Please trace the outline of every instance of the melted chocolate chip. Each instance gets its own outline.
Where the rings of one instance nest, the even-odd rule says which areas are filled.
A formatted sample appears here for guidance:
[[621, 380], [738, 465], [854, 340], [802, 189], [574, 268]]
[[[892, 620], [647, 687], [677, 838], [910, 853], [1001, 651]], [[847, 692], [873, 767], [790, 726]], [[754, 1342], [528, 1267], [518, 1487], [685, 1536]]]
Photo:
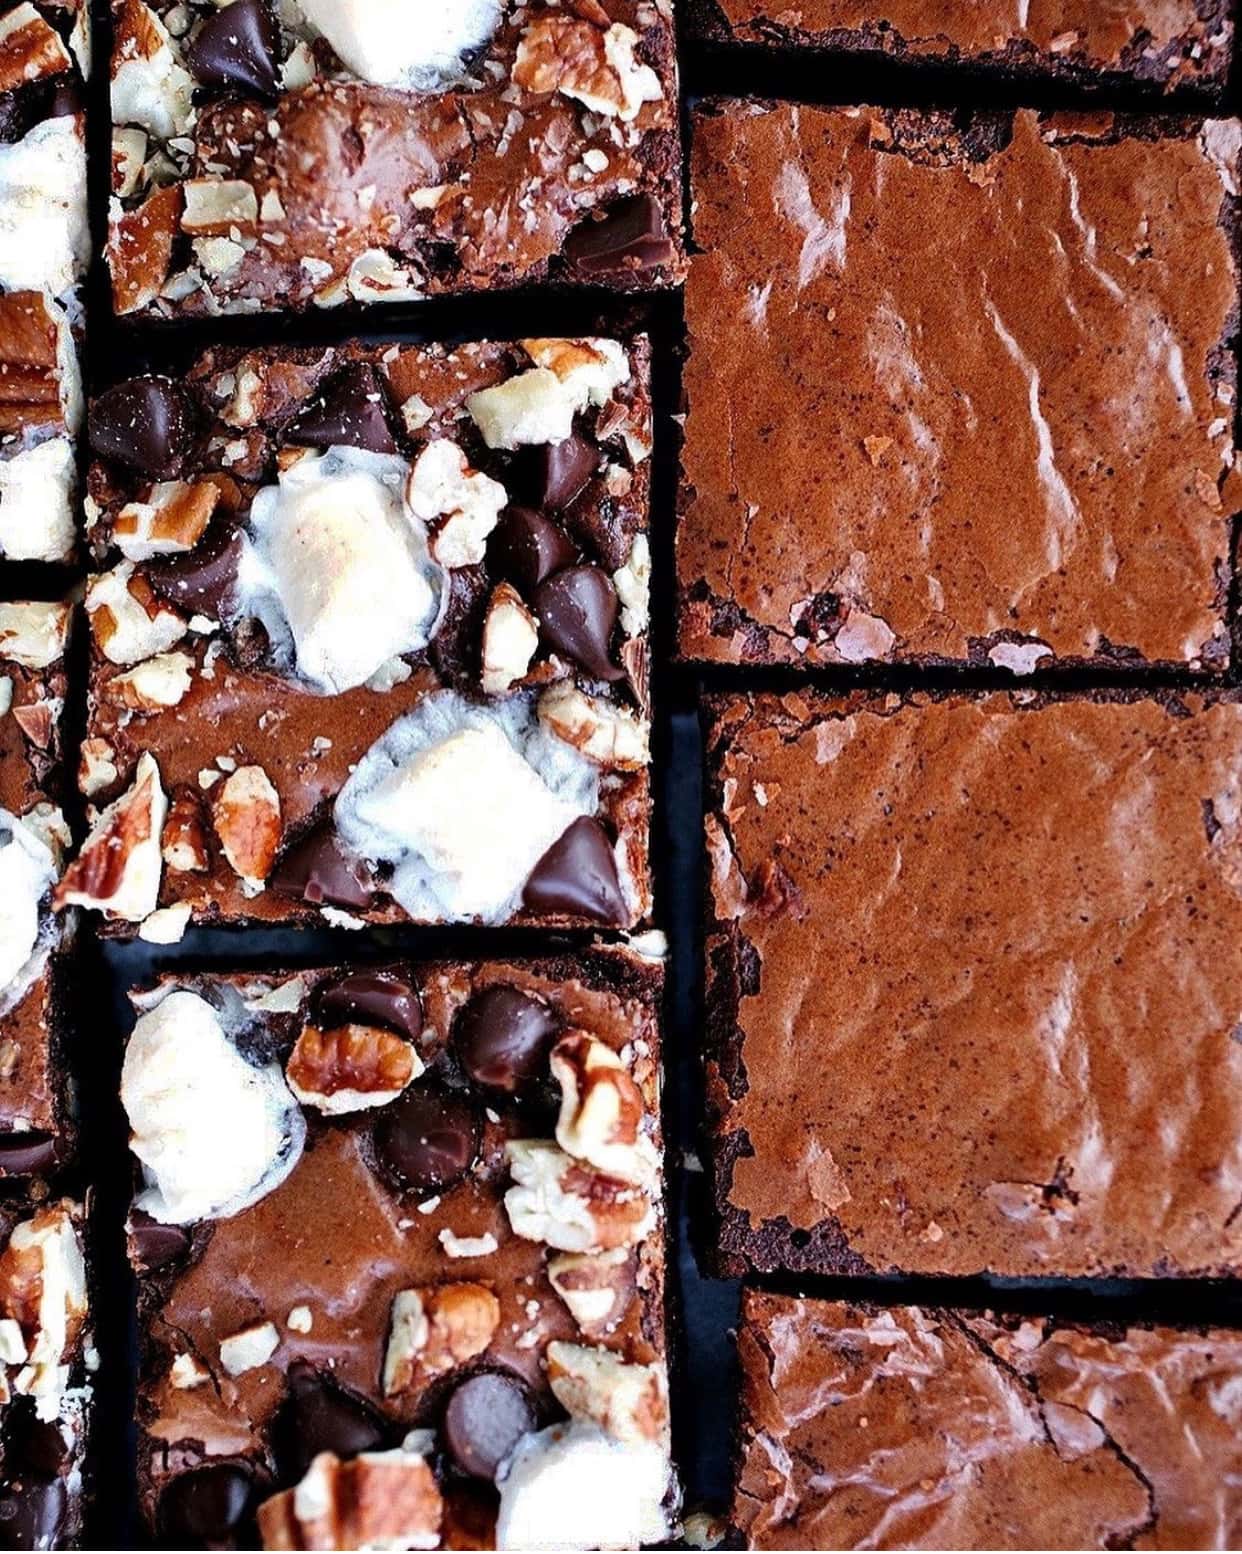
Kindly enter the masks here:
[[523, 899], [526, 909], [548, 915], [585, 917], [614, 926], [624, 925], [630, 917], [621, 888], [612, 846], [600, 823], [591, 817], [579, 817], [548, 850], [534, 868], [526, 884]]
[[318, 1019], [325, 1028], [352, 1023], [379, 1024], [405, 1036], [413, 1042], [423, 1029], [422, 1010], [418, 992], [412, 983], [392, 971], [357, 972], [320, 988], [317, 999]]
[[251, 1503], [252, 1480], [250, 1472], [239, 1464], [212, 1464], [191, 1469], [178, 1475], [167, 1484], [160, 1497], [158, 1517], [161, 1533], [176, 1548], [203, 1548], [228, 1544], [246, 1521]]
[[373, 366], [367, 363], [355, 363], [345, 367], [331, 379], [319, 397], [291, 423], [284, 434], [287, 441], [302, 446], [327, 447], [341, 445], [360, 448], [379, 453], [395, 453], [396, 446], [387, 418], [387, 396], [385, 388]]
[[488, 541], [487, 556], [489, 568], [498, 576], [510, 582], [522, 592], [531, 592], [549, 576], [569, 566], [576, 558], [575, 546], [560, 527], [533, 509], [522, 506], [511, 506], [505, 510]]
[[343, 851], [330, 823], [325, 823], [294, 844], [279, 861], [271, 879], [272, 886], [284, 893], [297, 896], [314, 905], [328, 904], [344, 908], [366, 909], [371, 903], [373, 894], [363, 864], [348, 857]]
[[439, 1192], [463, 1178], [476, 1158], [480, 1140], [480, 1123], [468, 1098], [432, 1087], [421, 1086], [406, 1091], [400, 1099], [383, 1109], [374, 1125], [373, 1136], [376, 1158], [385, 1175], [402, 1188], [422, 1192]]
[[553, 649], [577, 663], [593, 678], [612, 681], [622, 678], [624, 672], [610, 661], [610, 644], [618, 613], [618, 600], [611, 581], [601, 568], [588, 564], [566, 567], [539, 585], [532, 601], [546, 640]]
[[51, 92], [46, 105], [45, 116], [49, 118], [71, 117], [85, 110], [84, 94], [80, 85], [76, 80], [69, 79], [57, 83]]
[[483, 1086], [513, 1094], [547, 1074], [547, 1054], [561, 1023], [545, 1003], [510, 986], [499, 985], [485, 989], [470, 1000], [458, 1015], [454, 1029], [454, 1045], [464, 1068], [473, 1080]]
[[275, 99], [280, 91], [279, 67], [280, 37], [278, 25], [266, 0], [234, 0], [227, 8], [208, 16], [190, 43], [186, 53], [187, 66], [200, 84], [209, 87]]
[[6, 1484], [0, 1495], [0, 1549], [32, 1550], [58, 1547], [68, 1508], [68, 1498], [65, 1482], [57, 1477], [47, 1481], [24, 1478]]
[[38, 1131], [0, 1134], [0, 1175], [10, 1176], [31, 1174], [50, 1169], [55, 1164], [57, 1152], [55, 1139], [49, 1133]]
[[674, 257], [673, 245], [666, 233], [661, 208], [653, 196], [644, 194], [614, 204], [601, 219], [587, 218], [571, 233], [565, 244], [566, 257], [584, 274], [607, 274], [625, 270], [644, 271], [669, 263]]
[[500, 1464], [513, 1450], [521, 1436], [534, 1428], [535, 1415], [525, 1388], [516, 1379], [494, 1372], [483, 1372], [471, 1376], [458, 1385], [449, 1399], [444, 1415], [444, 1433], [450, 1451], [459, 1468], [475, 1478], [493, 1479]]
[[219, 619], [228, 613], [229, 603], [235, 591], [243, 541], [240, 533], [222, 526], [211, 532], [190, 552], [147, 562], [144, 574], [155, 593], [183, 611]]
[[273, 1439], [281, 1477], [300, 1481], [316, 1455], [327, 1450], [344, 1459], [382, 1447], [386, 1437], [384, 1421], [367, 1403], [349, 1393], [305, 1362], [295, 1362], [288, 1372], [288, 1394], [274, 1424]]
[[92, 405], [89, 418], [89, 442], [94, 452], [105, 459], [116, 461], [159, 481], [179, 476], [195, 442], [196, 415], [192, 398], [182, 386], [167, 377], [148, 375], [121, 382], [97, 398]]
[[568, 438], [558, 443], [535, 445], [526, 451], [525, 466], [519, 477], [533, 504], [538, 507], [559, 510], [568, 507], [584, 488], [599, 466], [599, 450], [593, 443], [573, 432]]
[[160, 1223], [138, 1209], [131, 1214], [128, 1233], [131, 1260], [140, 1270], [149, 1272], [164, 1266], [187, 1253], [191, 1243], [190, 1232], [181, 1226]]

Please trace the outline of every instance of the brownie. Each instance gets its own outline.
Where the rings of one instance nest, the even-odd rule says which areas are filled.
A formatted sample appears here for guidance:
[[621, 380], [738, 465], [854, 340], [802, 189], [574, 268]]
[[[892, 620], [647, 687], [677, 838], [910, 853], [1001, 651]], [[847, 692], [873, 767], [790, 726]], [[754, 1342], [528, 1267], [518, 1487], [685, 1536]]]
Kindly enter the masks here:
[[82, 402], [75, 338], [81, 325], [80, 286], [90, 257], [82, 79], [89, 52], [87, 0], [57, 0], [46, 5], [0, 4], [0, 557], [15, 561], [63, 562], [72, 556], [76, 542], [76, 445]]
[[[266, 1547], [632, 1547], [665, 1539], [675, 1510], [664, 1364], [664, 1228], [659, 1111], [659, 962], [631, 949], [601, 947], [544, 961], [443, 963], [253, 975], [179, 974], [134, 997], [138, 1018], [126, 1052], [121, 1089], [140, 1167], [128, 1238], [140, 1294], [139, 1474], [143, 1511], [167, 1546], [245, 1546], [255, 1512]], [[218, 1149], [226, 1117], [231, 1151]]]
[[113, 213], [109, 249], [115, 310], [164, 316], [318, 307], [502, 288], [546, 278], [632, 290], [670, 284], [682, 276], [677, 85], [671, 7], [663, 0], [596, 0], [565, 8], [538, 0], [475, 0], [434, 8], [375, 0], [232, 0], [227, 15], [207, 0], [149, 6], [141, 0], [112, 0]]
[[733, 102], [696, 113], [693, 159], [696, 244], [686, 299], [690, 348], [679, 545], [680, 651], [689, 658], [734, 663], [964, 662], [1024, 672], [1080, 661], [1223, 670], [1229, 659], [1230, 520], [1240, 503], [1234, 463], [1235, 196], [1242, 131], [1234, 121], [794, 107]]
[[1242, 1268], [1238, 1144], [1242, 1131], [1237, 985], [1242, 974], [1241, 704], [1233, 697], [888, 695], [721, 698], [710, 730], [708, 1064], [720, 1246], [725, 1266], [849, 1273], [1180, 1276], [1233, 1274]]
[[67, 604], [26, 601], [0, 604], [0, 1178], [41, 1173], [66, 1160], [72, 1150], [74, 1129], [72, 1092], [65, 1056], [69, 1033], [67, 956], [73, 935], [73, 920], [55, 916], [51, 901], [71, 836], [61, 809], [63, 713], [67, 684], [65, 657], [72, 609]]
[[105, 910], [113, 932], [146, 920], [145, 936], [177, 937], [186, 920], [503, 921], [632, 926], [650, 910], [647, 658], [650, 407], [647, 342], [590, 338], [439, 347], [355, 346], [209, 351], [183, 379], [143, 376], [112, 387], [92, 406], [88, 534], [99, 565], [85, 596], [92, 632], [91, 694], [82, 784], [98, 820], [61, 898]]
[[1225, 86], [1233, 51], [1232, 8], [1228, 0], [1143, 0], [1133, 5], [1053, 0], [1031, 6], [962, 5], [950, 0], [816, 0], [793, 9], [765, 0], [758, 5], [740, 0], [690, 0], [689, 15], [695, 31], [713, 40], [886, 57], [918, 64], [946, 64], [1013, 77], [1042, 78], [1077, 84], [1140, 82], [1167, 92], [1193, 88], [1219, 95]]
[[908, 1306], [887, 1307], [776, 1296], [747, 1291], [738, 1343], [743, 1379], [741, 1443], [732, 1518], [751, 1549], [917, 1548], [1000, 1549], [1232, 1548], [1242, 1534], [1242, 1332], [1073, 1322]]

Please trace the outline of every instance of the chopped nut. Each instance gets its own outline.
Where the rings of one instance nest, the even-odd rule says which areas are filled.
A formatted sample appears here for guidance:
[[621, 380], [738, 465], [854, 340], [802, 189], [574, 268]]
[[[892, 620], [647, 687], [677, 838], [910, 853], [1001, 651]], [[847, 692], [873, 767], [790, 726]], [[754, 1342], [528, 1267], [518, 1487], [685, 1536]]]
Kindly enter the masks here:
[[69, 1374], [67, 1358], [85, 1323], [87, 1304], [85, 1269], [77, 1226], [80, 1211], [66, 1200], [45, 1207], [15, 1227], [0, 1260], [0, 1311], [18, 1325], [27, 1354], [12, 1384], [17, 1393], [34, 1397], [39, 1419], [56, 1419]]
[[48, 750], [53, 742], [63, 706], [62, 698], [52, 698], [17, 706], [12, 709], [12, 715], [29, 744], [41, 750]]
[[572, 97], [594, 112], [628, 122], [636, 117], [644, 103], [662, 100], [663, 94], [659, 78], [651, 67], [637, 63], [634, 52], [639, 37], [630, 27], [615, 22], [604, 30], [588, 21], [548, 11], [524, 29], [513, 67], [513, 81], [524, 90], [539, 95], [557, 92]]
[[326, 1115], [339, 1115], [386, 1104], [398, 1097], [408, 1084], [423, 1072], [424, 1066], [410, 1042], [383, 1028], [354, 1023], [326, 1031], [309, 1024], [304, 1027], [287, 1062], [286, 1077], [292, 1092], [303, 1105], [312, 1105]]
[[101, 651], [114, 664], [128, 666], [169, 650], [185, 636], [187, 628], [183, 619], [159, 600], [140, 577], [135, 577], [132, 563], [125, 560], [108, 572], [92, 576], [86, 591], [86, 609], [95, 639]]
[[139, 664], [129, 671], [106, 682], [105, 695], [109, 701], [139, 712], [152, 712], [177, 706], [189, 690], [194, 661], [185, 651], [157, 655]]
[[386, 1397], [405, 1392], [470, 1361], [486, 1350], [499, 1326], [500, 1308], [496, 1297], [484, 1286], [473, 1281], [399, 1291], [394, 1299], [382, 1381]]
[[138, 929], [138, 936], [145, 942], [164, 945], [179, 943], [184, 936], [192, 911], [191, 903], [184, 901], [156, 910], [144, 918]]
[[490, 1232], [475, 1236], [459, 1236], [449, 1227], [442, 1227], [437, 1234], [437, 1238], [446, 1256], [456, 1259], [466, 1260], [493, 1255], [498, 1249], [498, 1243], [495, 1236]]
[[8, 93], [27, 83], [57, 75], [71, 69], [72, 61], [58, 34], [43, 18], [31, 3], [21, 3], [0, 19], [0, 93]]
[[16, 291], [0, 296], [0, 434], [18, 433], [27, 428], [47, 427], [64, 428], [65, 417], [62, 347], [63, 317], [47, 295], [30, 291]]
[[174, 183], [157, 188], [133, 211], [113, 211], [109, 221], [108, 251], [114, 309], [119, 316], [144, 309], [159, 296], [169, 276], [174, 242], [177, 235], [182, 201], [181, 185]]
[[17, 603], [0, 603], [0, 657], [28, 669], [44, 669], [59, 661], [65, 653], [71, 619], [71, 606], [62, 603], [21, 602]]
[[581, 1331], [589, 1337], [600, 1338], [611, 1332], [624, 1315], [634, 1291], [635, 1279], [631, 1255], [624, 1247], [596, 1254], [562, 1254], [549, 1260], [547, 1267], [549, 1282], [568, 1308]]
[[195, 1357], [187, 1353], [182, 1353], [175, 1358], [169, 1372], [169, 1380], [172, 1387], [181, 1390], [190, 1390], [210, 1381], [210, 1373]]
[[158, 765], [147, 751], [140, 758], [132, 786], [102, 813], [76, 858], [68, 867], [53, 899], [58, 910], [70, 904], [100, 910], [110, 917], [138, 923], [156, 909], [162, 869], [160, 839], [167, 808]]
[[434, 528], [429, 548], [440, 565], [450, 569], [479, 563], [485, 555], [486, 541], [508, 499], [504, 487], [488, 476], [470, 468], [460, 448], [449, 439], [437, 438], [427, 443], [416, 458], [408, 482], [407, 498], [414, 515]]
[[274, 1323], [267, 1322], [249, 1327], [221, 1341], [219, 1351], [221, 1364], [228, 1374], [235, 1377], [267, 1363], [279, 1345], [281, 1339]]
[[114, 6], [111, 96], [112, 116], [114, 123], [139, 125], [166, 142], [183, 133], [191, 121], [194, 80], [178, 61], [172, 38], [158, 15], [141, 0], [121, 0]]
[[209, 178], [188, 179], [183, 185], [184, 205], [181, 217], [182, 230], [194, 236], [233, 236], [235, 241], [237, 232], [253, 235], [258, 223], [258, 200], [254, 189], [249, 183]]
[[272, 868], [281, 840], [281, 811], [279, 795], [262, 768], [255, 764], [238, 768], [230, 774], [215, 797], [213, 805], [213, 822], [227, 861], [244, 881], [259, 883], [265, 881]]
[[87, 799], [112, 786], [119, 774], [114, 760], [115, 752], [107, 741], [97, 736], [83, 741], [80, 751], [78, 781], [80, 790]]
[[420, 1452], [403, 1449], [380, 1453], [364, 1453], [344, 1463], [332, 1453], [319, 1453], [296, 1488], [278, 1493], [258, 1506], [258, 1523], [265, 1550], [430, 1549], [439, 1547], [444, 1503], [432, 1471]]
[[621, 618], [622, 629], [627, 638], [637, 637], [648, 628], [650, 613], [650, 587], [652, 566], [649, 542], [645, 534], [640, 534], [634, 538], [626, 564], [613, 573], [613, 583], [622, 607]]
[[221, 488], [212, 480], [190, 482], [177, 480], [156, 484], [143, 502], [132, 502], [123, 507], [113, 524], [113, 537], [122, 554], [131, 561], [142, 561], [155, 556], [190, 551], [205, 532], [219, 502]]
[[592, 1420], [615, 1439], [626, 1442], [663, 1440], [667, 1430], [667, 1385], [663, 1366], [626, 1363], [610, 1350], [553, 1341], [547, 1349], [547, 1376], [554, 1395], [573, 1417]]
[[544, 692], [539, 701], [537, 716], [543, 725], [595, 764], [617, 770], [641, 770], [650, 763], [650, 729], [648, 723], [627, 710], [581, 691], [571, 680], [557, 683]]
[[112, 136], [112, 192], [118, 198], [127, 199], [136, 194], [142, 181], [148, 143], [146, 133], [139, 128], [114, 128]]
[[537, 620], [513, 586], [503, 581], [494, 590], [488, 605], [482, 636], [482, 688], [487, 695], [503, 694], [526, 675], [538, 647], [539, 629]]
[[619, 1057], [603, 1041], [582, 1031], [570, 1031], [558, 1041], [550, 1056], [551, 1071], [561, 1088], [562, 1100], [556, 1131], [557, 1143], [568, 1154], [616, 1178], [641, 1184], [651, 1182], [655, 1166], [649, 1143], [641, 1133], [644, 1110], [641, 1092]]
[[174, 792], [162, 834], [161, 844], [163, 860], [168, 867], [176, 872], [205, 872], [209, 866], [205, 825], [198, 797], [191, 789], [181, 787]]
[[293, 1307], [289, 1312], [286, 1318], [286, 1325], [290, 1330], [304, 1335], [310, 1332], [313, 1326], [313, 1315], [309, 1306], [303, 1304]]
[[515, 1185], [504, 1195], [506, 1211], [515, 1234], [565, 1252], [595, 1252], [634, 1245], [646, 1236], [655, 1222], [654, 1210], [646, 1194], [636, 1186], [580, 1164], [550, 1141], [510, 1140], [505, 1147]]

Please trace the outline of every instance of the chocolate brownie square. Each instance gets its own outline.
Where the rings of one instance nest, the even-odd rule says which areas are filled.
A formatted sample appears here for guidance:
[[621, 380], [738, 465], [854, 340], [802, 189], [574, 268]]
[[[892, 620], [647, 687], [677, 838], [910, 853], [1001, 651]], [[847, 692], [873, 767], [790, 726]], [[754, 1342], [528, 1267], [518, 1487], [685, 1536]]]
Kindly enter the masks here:
[[82, 786], [99, 819], [69, 877], [66, 899], [104, 910], [112, 929], [171, 939], [194, 920], [456, 921], [634, 925], [649, 914], [648, 479], [651, 426], [647, 341], [583, 338], [440, 347], [391, 345], [208, 351], [184, 380], [142, 376], [111, 388], [91, 408], [90, 539], [101, 569], [89, 582], [85, 605], [92, 629], [91, 704]]
[[1242, 1334], [1236, 1331], [1117, 1325], [782, 1297], [747, 1291], [738, 1343], [743, 1377], [742, 1423], [733, 1520], [751, 1549], [939, 1548], [996, 1549], [1232, 1548], [1242, 1533]]
[[[128, 1241], [140, 1288], [139, 1470], [142, 1506], [158, 1540], [170, 1546], [248, 1547], [256, 1514], [265, 1547], [635, 1547], [667, 1538], [676, 1501], [668, 1444], [664, 1343], [664, 1219], [659, 1108], [659, 963], [629, 948], [599, 948], [548, 961], [413, 964], [264, 975], [179, 974], [134, 997], [138, 1017], [126, 1051], [121, 1088], [139, 1168]], [[226, 1118], [231, 1148], [218, 1147]]]
[[538, 0], [470, 0], [434, 7], [369, 0], [233, 0], [226, 12], [211, 1], [113, 0], [114, 210], [109, 246], [115, 311], [168, 316], [318, 307], [504, 288], [545, 278], [631, 289], [667, 285], [681, 279], [679, 138], [673, 24], [667, 0], [605, 0], [567, 7]]
[[686, 298], [690, 346], [679, 546], [680, 649], [687, 658], [735, 663], [965, 662], [1024, 672], [1072, 663], [1156, 663], [1219, 671], [1229, 662], [1230, 521], [1240, 504], [1234, 465], [1235, 197], [1242, 134], [1236, 121], [1142, 120], [1100, 115], [956, 114], [887, 109], [820, 109], [730, 102], [697, 113], [693, 156], [697, 246]]
[[883, 695], [728, 698], [714, 704], [710, 737], [708, 1070], [721, 1253], [726, 1266], [825, 1272], [1081, 1277], [1227, 1275], [1242, 1269], [1242, 1058], [1237, 990], [1242, 973], [1242, 706], [1235, 697]]

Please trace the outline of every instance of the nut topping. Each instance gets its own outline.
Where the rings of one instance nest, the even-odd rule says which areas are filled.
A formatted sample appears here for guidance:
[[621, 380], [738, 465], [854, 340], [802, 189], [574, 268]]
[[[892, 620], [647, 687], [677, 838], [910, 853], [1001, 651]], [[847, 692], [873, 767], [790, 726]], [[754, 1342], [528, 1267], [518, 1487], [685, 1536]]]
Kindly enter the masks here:
[[629, 1364], [609, 1350], [554, 1341], [547, 1348], [547, 1371], [549, 1383], [557, 1399], [573, 1417], [593, 1421], [615, 1439], [626, 1442], [663, 1440], [667, 1430], [667, 1384], [662, 1366]]
[[198, 796], [190, 789], [182, 788], [174, 791], [162, 836], [162, 854], [165, 864], [175, 872], [205, 872], [209, 863], [207, 848], [206, 829]]
[[568, 1308], [580, 1330], [589, 1338], [604, 1337], [615, 1328], [628, 1306], [635, 1287], [634, 1270], [629, 1252], [624, 1248], [616, 1248], [610, 1251], [596, 1254], [562, 1254], [550, 1259], [547, 1265], [549, 1282]]
[[602, 1041], [582, 1031], [571, 1031], [559, 1040], [550, 1058], [552, 1074], [562, 1089], [562, 1102], [556, 1130], [557, 1142], [566, 1153], [622, 1180], [643, 1184], [650, 1182], [653, 1174], [652, 1150], [642, 1136], [643, 1104], [641, 1092], [619, 1057]]
[[248, 764], [231, 773], [215, 797], [212, 812], [213, 823], [227, 860], [246, 884], [261, 887], [272, 868], [281, 841], [281, 811], [279, 795], [262, 768]]
[[386, 1397], [399, 1394], [469, 1362], [487, 1349], [499, 1325], [500, 1306], [492, 1291], [473, 1281], [399, 1291], [393, 1302], [389, 1339], [385, 1357], [383, 1386]]
[[0, 20], [0, 93], [9, 93], [26, 83], [63, 73], [71, 68], [71, 59], [58, 34], [43, 18], [31, 3], [21, 3]]
[[[31, 1219], [16, 1226], [0, 1259], [0, 1310], [8, 1320], [18, 1325], [23, 1353], [22, 1368], [12, 1380], [13, 1391], [34, 1397], [39, 1418], [55, 1419], [69, 1375], [65, 1359], [81, 1332], [87, 1309], [85, 1271], [76, 1223], [77, 1211], [67, 1200], [40, 1209]], [[16, 1355], [19, 1347], [14, 1342], [10, 1351]]]
[[132, 786], [102, 813], [75, 860], [70, 863], [53, 899], [57, 910], [72, 904], [100, 910], [110, 917], [133, 922], [143, 920], [157, 906], [161, 872], [160, 838], [167, 808], [158, 766], [151, 754], [144, 752], [139, 761]]
[[350, 1023], [327, 1031], [309, 1024], [304, 1027], [287, 1062], [286, 1080], [300, 1103], [313, 1106], [326, 1115], [339, 1115], [392, 1102], [425, 1068], [411, 1044], [382, 1027]]
[[17, 603], [0, 603], [0, 658], [7, 659], [25, 668], [34, 669], [48, 668], [64, 656], [71, 619], [71, 607], [61, 603], [21, 602]]
[[105, 693], [107, 699], [137, 712], [154, 712], [177, 706], [189, 690], [194, 661], [185, 651], [157, 655], [139, 664], [129, 671], [106, 682]]
[[505, 1195], [505, 1207], [515, 1234], [565, 1252], [588, 1253], [635, 1245], [649, 1233], [655, 1222], [655, 1212], [645, 1193], [631, 1183], [584, 1167], [550, 1141], [514, 1139], [505, 1145], [515, 1185]]
[[526, 91], [539, 95], [558, 92], [576, 99], [591, 111], [628, 122], [636, 117], [645, 102], [661, 101], [663, 93], [656, 71], [638, 62], [633, 52], [639, 38], [631, 28], [616, 22], [604, 30], [590, 22], [550, 12], [540, 16], [524, 30], [513, 68], [513, 82]]
[[537, 712], [540, 723], [596, 764], [616, 770], [642, 770], [650, 761], [650, 724], [625, 709], [583, 692], [572, 681], [562, 681], [551, 687], [540, 697]]
[[512, 585], [502, 581], [492, 593], [484, 623], [482, 641], [482, 689], [489, 695], [502, 695], [526, 675], [538, 647], [539, 637], [538, 621]]
[[443, 1504], [434, 1475], [420, 1453], [401, 1449], [389, 1452], [366, 1452], [346, 1462], [329, 1452], [319, 1453], [296, 1489], [282, 1491], [258, 1507], [258, 1523], [265, 1550], [364, 1549], [427, 1549], [439, 1547]]

